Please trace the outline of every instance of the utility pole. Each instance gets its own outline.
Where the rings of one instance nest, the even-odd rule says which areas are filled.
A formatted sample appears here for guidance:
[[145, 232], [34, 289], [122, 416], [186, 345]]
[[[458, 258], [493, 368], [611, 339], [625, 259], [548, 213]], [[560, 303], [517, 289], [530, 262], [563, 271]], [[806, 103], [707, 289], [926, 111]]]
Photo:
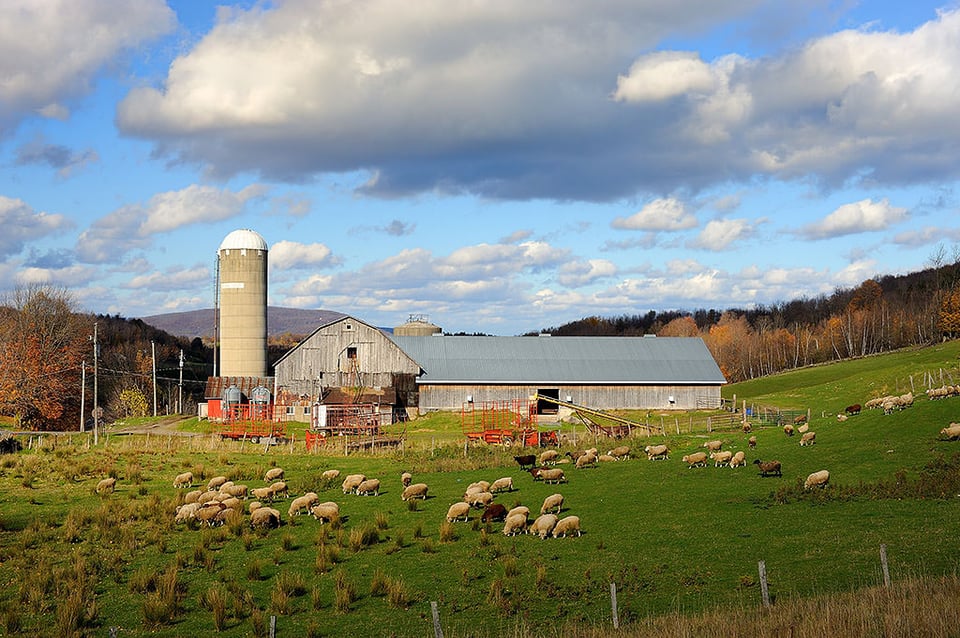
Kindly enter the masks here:
[[182, 407], [182, 388], [183, 378], [184, 358], [183, 351], [181, 348], [179, 358], [179, 371], [178, 394], [177, 411], [178, 415], [183, 414]]
[[97, 327], [97, 322], [94, 323], [93, 346], [94, 384], [93, 397], [94, 407], [93, 412], [94, 426], [94, 445], [98, 445], [98, 427], [100, 415], [98, 400], [98, 359], [99, 349]]
[[79, 430], [81, 433], [85, 431], [85, 426], [84, 422], [85, 416], [85, 377], [86, 373], [85, 366], [85, 359], [81, 365], [81, 395], [80, 418], [80, 426]]
[[152, 360], [152, 374], [153, 396], [153, 416], [157, 417], [157, 398], [156, 375], [156, 361], [155, 342], [151, 340]]

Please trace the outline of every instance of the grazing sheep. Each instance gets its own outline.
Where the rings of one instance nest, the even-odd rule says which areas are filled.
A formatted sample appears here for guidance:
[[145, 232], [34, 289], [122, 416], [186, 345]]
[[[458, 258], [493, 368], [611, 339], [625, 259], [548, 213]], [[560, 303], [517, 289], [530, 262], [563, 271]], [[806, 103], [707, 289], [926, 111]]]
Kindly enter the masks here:
[[575, 468], [581, 469], [590, 466], [595, 466], [597, 462], [597, 456], [593, 454], [585, 453], [576, 459]]
[[183, 505], [177, 508], [176, 512], [175, 521], [177, 523], [185, 522], [194, 517], [197, 511], [200, 507], [200, 504], [196, 502], [192, 502]]
[[379, 479], [367, 479], [359, 484], [356, 489], [356, 494], [363, 496], [370, 496], [368, 495], [378, 496], [381, 483]]
[[788, 424], [783, 427], [784, 434], [789, 437], [791, 437], [794, 435], [795, 429], [793, 425]]
[[543, 514], [534, 520], [534, 521], [527, 530], [529, 534], [539, 535], [542, 540], [548, 537], [555, 527], [559, 519], [555, 514]]
[[820, 470], [809, 475], [804, 484], [804, 489], [809, 489], [812, 487], [825, 487], [829, 480], [829, 471], [825, 470]]
[[556, 468], [558, 469], [550, 469], [541, 471], [540, 478], [546, 483], [558, 483], [565, 482], [566, 480], [563, 469]]
[[648, 460], [658, 460], [669, 459], [669, 450], [667, 445], [659, 444], [660, 445], [646, 446], [644, 450], [648, 456]]
[[252, 513], [259, 508], [263, 507], [263, 504], [259, 501], [251, 501], [248, 505], [248, 513]]
[[176, 476], [173, 482], [173, 488], [187, 488], [192, 486], [193, 482], [193, 476], [192, 472], [185, 472]]
[[250, 524], [253, 529], [269, 529], [279, 527], [281, 523], [281, 516], [279, 511], [273, 508], [265, 507], [261, 507], [250, 514]]
[[408, 472], [403, 472], [401, 475], [401, 485], [405, 488], [411, 485], [412, 479], [412, 474]]
[[540, 514], [550, 513], [554, 509], [558, 515], [561, 511], [564, 500], [563, 494], [556, 493], [546, 497], [540, 510]]
[[198, 502], [200, 498], [203, 493], [201, 490], [193, 490], [186, 493], [184, 497], [184, 503], [191, 503]]
[[427, 497], [428, 487], [426, 483], [419, 483], [406, 486], [401, 495], [401, 500], [406, 501], [413, 499], [420, 499], [425, 500]]
[[340, 475], [340, 471], [336, 469], [330, 469], [325, 471], [321, 474], [321, 478], [326, 481], [336, 480]]
[[328, 502], [320, 503], [311, 508], [311, 513], [315, 519], [322, 523], [338, 521], [340, 517], [340, 511], [337, 503], [330, 501]]
[[533, 481], [542, 480], [542, 472], [546, 471], [553, 468], [543, 467], [535, 467], [529, 470], [529, 471], [534, 480]]
[[729, 467], [733, 468], [740, 467], [745, 467], [746, 464], [745, 459], [745, 454], [743, 451], [739, 451], [734, 454], [729, 463]]
[[710, 454], [710, 458], [715, 461], [715, 467], [721, 467], [719, 466], [729, 465], [730, 460], [732, 459], [733, 453], [729, 451], [720, 451], [718, 452], [714, 452]]
[[526, 531], [527, 523], [527, 516], [518, 514], [516, 515], [508, 515], [504, 522], [503, 535], [510, 536]]
[[812, 431], [808, 431], [803, 434], [800, 441], [800, 446], [806, 446], [813, 445], [816, 441], [816, 433]]
[[99, 481], [96, 487], [96, 493], [101, 494], [108, 494], [113, 492], [115, 488], [117, 479], [113, 477], [109, 477]]
[[269, 487], [263, 487], [261, 488], [255, 488], [250, 491], [251, 495], [256, 499], [260, 501], [273, 501], [273, 490]]
[[344, 494], [352, 493], [362, 482], [366, 480], [366, 476], [362, 474], [352, 474], [347, 476], [342, 483], [342, 490]]
[[626, 459], [630, 457], [631, 450], [629, 446], [618, 446], [608, 452], [609, 455], [620, 460]]
[[507, 512], [506, 507], [498, 503], [492, 503], [485, 508], [481, 516], [481, 521], [483, 522], [504, 521], [507, 516]]
[[837, 414], [837, 418], [838, 422], [845, 422], [848, 418], [849, 417], [845, 414]]
[[468, 503], [473, 507], [479, 508], [481, 509], [486, 507], [492, 503], [494, 497], [492, 493], [488, 492], [474, 492], [465, 497], [464, 501]]
[[213, 527], [221, 525], [223, 521], [220, 513], [227, 508], [224, 504], [216, 503], [209, 503], [198, 508], [193, 517], [200, 521], [200, 524], [209, 527]]
[[597, 457], [599, 462], [614, 462], [620, 460], [608, 454], [603, 454], [598, 457]]
[[556, 450], [546, 450], [540, 454], [539, 461], [540, 465], [555, 464], [560, 455]]
[[554, 527], [552, 534], [554, 538], [558, 538], [561, 536], [571, 535], [575, 532], [578, 537], [582, 534], [580, 526], [580, 517], [572, 515], [559, 520]]
[[525, 518], [529, 516], [530, 511], [528, 507], [520, 505], [515, 507], [508, 511], [507, 517], [518, 515], [523, 515]]
[[490, 491], [490, 482], [481, 480], [481, 481], [474, 482], [468, 485], [466, 492], [486, 491]]
[[748, 444], [750, 448], [755, 448], [757, 444], [757, 441], [756, 436], [751, 436], [748, 440]]
[[288, 510], [288, 517], [298, 516], [305, 511], [310, 511], [311, 507], [319, 503], [319, 496], [313, 492], [309, 492], [292, 500]]
[[466, 502], [458, 502], [451, 505], [448, 510], [446, 517], [447, 522], [453, 522], [458, 521], [461, 517], [465, 523], [469, 517], [469, 512], [471, 508], [470, 504]]
[[759, 466], [760, 476], [772, 476], [770, 475], [782, 476], [781, 462], [775, 460], [766, 462], [756, 459], [753, 463]]
[[794, 422], [793, 420], [794, 425], [799, 425], [803, 424], [807, 422], [807, 415], [803, 414], [794, 418]]
[[513, 484], [512, 477], [502, 477], [495, 480], [490, 486], [489, 490], [493, 493], [504, 491], [513, 491]]
[[216, 491], [204, 491], [198, 498], [198, 503], [202, 505], [212, 502], [216, 502], [220, 496], [220, 493]]
[[953, 440], [960, 439], [960, 423], [951, 423], [948, 427], [941, 429], [939, 434], [942, 439], [949, 440]]
[[286, 483], [281, 481], [279, 481], [269, 485], [272, 493], [272, 498], [277, 498], [275, 497], [281, 496], [285, 498], [289, 497], [288, 487]]
[[273, 482], [278, 481], [284, 478], [284, 469], [277, 467], [268, 469], [263, 478], [264, 482]]
[[535, 455], [531, 454], [526, 455], [514, 456], [514, 459], [518, 464], [521, 470], [533, 468], [536, 465], [537, 459]]
[[231, 496], [220, 502], [225, 508], [230, 509], [234, 509], [242, 512], [242, 500], [236, 497]]
[[704, 443], [702, 447], [706, 448], [710, 452], [716, 452], [721, 450], [722, 446], [722, 441], [718, 440], [711, 440], [713, 441], [708, 441]]
[[744, 421], [741, 426], [744, 433], [750, 433], [752, 430], [752, 425], [748, 422]]
[[797, 428], [797, 432], [801, 434], [804, 434], [809, 431], [809, 424], [805, 423], [804, 423]]
[[704, 452], [697, 452], [682, 457], [682, 461], [688, 463], [688, 469], [699, 466], [702, 467], [706, 467], [707, 454]]
[[228, 480], [226, 476], [217, 476], [210, 479], [207, 485], [207, 491], [214, 491], [219, 490], [221, 486], [225, 484]]
[[843, 411], [848, 415], [856, 415], [860, 413], [861, 409], [861, 405], [859, 404], [853, 404], [846, 407]]
[[244, 499], [247, 498], [248, 492], [248, 488], [246, 485], [238, 484], [233, 484], [221, 488], [219, 491], [232, 497]]

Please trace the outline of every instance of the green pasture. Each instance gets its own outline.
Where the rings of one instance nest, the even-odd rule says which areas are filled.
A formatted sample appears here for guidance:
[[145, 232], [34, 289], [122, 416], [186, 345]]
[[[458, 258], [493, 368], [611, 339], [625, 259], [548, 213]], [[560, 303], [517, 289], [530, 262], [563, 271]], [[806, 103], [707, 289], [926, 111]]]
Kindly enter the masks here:
[[[852, 590], [881, 583], [879, 547], [886, 544], [892, 578], [957, 573], [960, 557], [951, 539], [960, 535], [960, 443], [938, 440], [939, 429], [960, 418], [960, 397], [929, 402], [921, 393], [921, 378], [956, 377], [960, 342], [803, 370], [725, 388], [724, 394], [760, 404], [810, 410], [817, 444], [802, 448], [779, 427], [755, 427], [756, 450], [741, 429], [667, 428], [667, 436], [630, 439], [635, 458], [581, 470], [565, 465], [568, 482], [559, 486], [537, 483], [511, 459], [518, 449], [463, 445], [458, 415], [434, 415], [407, 423], [404, 450], [345, 455], [338, 446], [310, 455], [299, 444], [269, 448], [216, 440], [208, 436], [104, 436], [96, 447], [87, 435], [46, 437], [21, 453], [0, 457], [0, 634], [105, 635], [115, 626], [126, 636], [265, 635], [270, 616], [276, 616], [276, 636], [432, 636], [431, 601], [436, 601], [445, 636], [556, 635], [564, 624], [610, 626], [610, 582], [617, 585], [620, 622], [626, 626], [660, 614], [761, 605], [757, 561], [765, 561], [775, 606], [809, 595]], [[345, 519], [340, 526], [321, 525], [309, 517], [287, 518], [287, 502], [279, 503], [285, 525], [262, 535], [243, 523], [208, 530], [172, 523], [181, 492], [170, 485], [175, 475], [189, 469], [205, 481], [218, 473], [251, 487], [261, 487], [266, 469], [282, 465], [294, 496], [309, 491], [339, 503]], [[503, 537], [500, 524], [485, 526], [476, 519], [445, 528], [444, 515], [470, 482], [512, 476], [517, 489], [495, 499], [508, 507], [521, 503], [537, 513], [545, 496], [560, 491], [565, 497], [563, 515], [578, 514], [585, 534], [578, 538]], [[680, 458], [714, 437], [727, 449], [747, 452], [747, 468], [687, 468]], [[911, 408], [886, 416], [874, 409], [838, 423], [836, 412], [876, 395], [909, 391], [912, 378], [917, 399]], [[343, 495], [337, 482], [325, 485], [320, 475], [329, 468], [381, 478], [384, 488], [378, 497]], [[406, 469], [430, 486], [429, 498], [412, 506], [401, 501], [400, 473]], [[831, 486], [813, 493], [802, 490], [804, 477], [819, 469], [831, 470]], [[650, 463], [641, 454], [646, 443], [667, 442], [671, 459]], [[784, 477], [759, 477], [753, 459], [781, 460]], [[110, 474], [119, 478], [114, 494], [95, 495], [96, 482]], [[580, 428], [577, 448], [593, 445]], [[186, 423], [186, 429], [202, 433], [205, 424]], [[600, 440], [601, 453], [616, 444]], [[688, 415], [667, 414], [679, 424]]]

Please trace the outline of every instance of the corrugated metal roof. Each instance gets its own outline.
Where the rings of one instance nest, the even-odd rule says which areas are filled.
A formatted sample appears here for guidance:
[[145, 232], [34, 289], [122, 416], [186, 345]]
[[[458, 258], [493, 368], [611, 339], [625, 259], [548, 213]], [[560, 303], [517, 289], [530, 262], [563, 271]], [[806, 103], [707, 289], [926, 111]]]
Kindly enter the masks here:
[[726, 382], [718, 366], [702, 340], [698, 338], [663, 337], [491, 337], [459, 336], [394, 336], [390, 338], [425, 370], [418, 383], [625, 384], [681, 384], [688, 383], [721, 384]]

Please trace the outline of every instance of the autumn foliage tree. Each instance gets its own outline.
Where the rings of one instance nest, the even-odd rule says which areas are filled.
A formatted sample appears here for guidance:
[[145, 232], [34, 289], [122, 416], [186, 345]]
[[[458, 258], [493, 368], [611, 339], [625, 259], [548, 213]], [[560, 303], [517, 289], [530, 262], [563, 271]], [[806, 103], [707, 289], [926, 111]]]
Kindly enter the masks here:
[[954, 287], [942, 296], [938, 317], [938, 326], [940, 333], [946, 337], [955, 337], [960, 334], [960, 285]]
[[89, 319], [74, 312], [72, 300], [65, 290], [46, 287], [32, 287], [15, 290], [8, 301], [0, 310], [0, 414], [13, 418], [19, 427], [33, 429], [65, 429], [68, 421], [78, 418], [81, 371], [82, 362], [88, 347]]

